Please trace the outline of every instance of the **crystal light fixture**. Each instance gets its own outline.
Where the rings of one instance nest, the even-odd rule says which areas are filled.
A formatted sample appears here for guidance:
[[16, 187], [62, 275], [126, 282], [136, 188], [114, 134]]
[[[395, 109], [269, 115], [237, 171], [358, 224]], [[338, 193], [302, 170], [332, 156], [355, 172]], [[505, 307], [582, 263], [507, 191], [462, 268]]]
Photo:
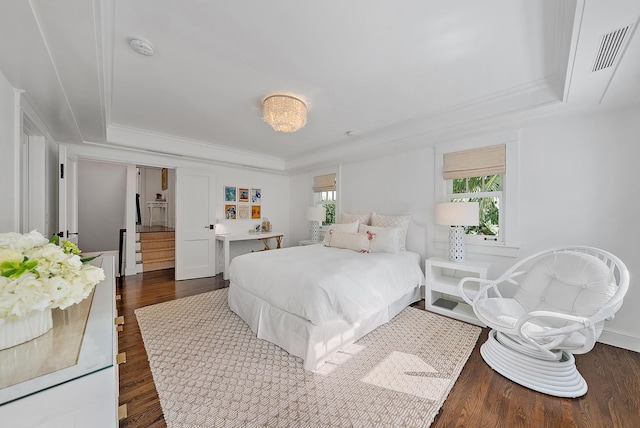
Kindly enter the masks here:
[[295, 97], [287, 95], [271, 95], [264, 99], [263, 104], [263, 120], [271, 126], [275, 131], [284, 132], [294, 132], [305, 126], [307, 115], [307, 108], [305, 103], [299, 99]]

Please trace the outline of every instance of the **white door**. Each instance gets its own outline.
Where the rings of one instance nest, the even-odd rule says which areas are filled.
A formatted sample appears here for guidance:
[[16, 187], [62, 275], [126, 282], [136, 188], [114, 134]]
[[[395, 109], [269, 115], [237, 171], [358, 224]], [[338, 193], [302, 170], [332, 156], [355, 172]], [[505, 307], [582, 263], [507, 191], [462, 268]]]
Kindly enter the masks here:
[[177, 168], [176, 173], [176, 197], [175, 256], [176, 260], [175, 279], [179, 280], [215, 276], [215, 231], [213, 227], [215, 223], [215, 207], [214, 198], [215, 180], [213, 171], [184, 168]]
[[68, 240], [78, 245], [78, 200], [77, 177], [77, 159], [69, 157], [67, 153], [67, 147], [63, 145], [58, 145], [59, 154], [58, 189], [58, 236], [62, 239]]

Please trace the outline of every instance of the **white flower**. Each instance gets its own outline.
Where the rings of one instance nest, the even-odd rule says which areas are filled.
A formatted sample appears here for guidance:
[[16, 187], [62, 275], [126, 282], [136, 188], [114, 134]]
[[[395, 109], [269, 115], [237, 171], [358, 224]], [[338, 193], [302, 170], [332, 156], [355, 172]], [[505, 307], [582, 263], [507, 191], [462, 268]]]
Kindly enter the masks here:
[[58, 307], [62, 309], [80, 302], [90, 294], [94, 286], [104, 279], [104, 271], [100, 268], [83, 263], [78, 255], [68, 254], [60, 247], [51, 243], [35, 230], [27, 234], [11, 233], [0, 233], [0, 266], [5, 262], [11, 262], [10, 266], [0, 267], [0, 326], [7, 319], [23, 317], [33, 311]]
[[42, 246], [50, 242], [38, 232], [35, 230], [25, 234], [16, 233], [12, 232], [0, 234], [0, 248], [13, 248], [21, 250]]
[[21, 262], [24, 257], [20, 251], [16, 249], [4, 248], [0, 248], [0, 264], [7, 262]]

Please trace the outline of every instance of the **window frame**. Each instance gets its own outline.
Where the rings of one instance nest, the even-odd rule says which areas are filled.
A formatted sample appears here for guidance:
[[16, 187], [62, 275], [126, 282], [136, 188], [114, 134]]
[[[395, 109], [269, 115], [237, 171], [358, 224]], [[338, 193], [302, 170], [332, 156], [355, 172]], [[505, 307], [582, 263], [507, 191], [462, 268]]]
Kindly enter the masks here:
[[[453, 195], [453, 179], [447, 180], [443, 178], [443, 172], [444, 154], [500, 144], [504, 144], [506, 151], [506, 171], [501, 178], [502, 195], [501, 202], [500, 229], [502, 236], [502, 241], [478, 239], [478, 235], [466, 235], [465, 240], [468, 254], [482, 254], [512, 257], [518, 257], [519, 243], [518, 190], [518, 168], [519, 164], [518, 151], [518, 136], [517, 131], [506, 131], [480, 136], [472, 139], [456, 141], [449, 141], [435, 145], [435, 163], [434, 174], [435, 190], [433, 211], [435, 214], [435, 205], [442, 202], [449, 202], [448, 196]], [[432, 215], [431, 225], [434, 231], [435, 249], [444, 254], [448, 251], [449, 243], [447, 227], [435, 225], [435, 219]]]
[[317, 207], [323, 206], [328, 204], [322, 202], [326, 200], [323, 198], [323, 194], [333, 193], [333, 199], [329, 200], [334, 207], [334, 223], [322, 222], [321, 226], [329, 226], [335, 223], [335, 218], [337, 214], [337, 199], [338, 191], [336, 185], [336, 190], [328, 191], [317, 192], [313, 192], [313, 198], [314, 200], [313, 205]]

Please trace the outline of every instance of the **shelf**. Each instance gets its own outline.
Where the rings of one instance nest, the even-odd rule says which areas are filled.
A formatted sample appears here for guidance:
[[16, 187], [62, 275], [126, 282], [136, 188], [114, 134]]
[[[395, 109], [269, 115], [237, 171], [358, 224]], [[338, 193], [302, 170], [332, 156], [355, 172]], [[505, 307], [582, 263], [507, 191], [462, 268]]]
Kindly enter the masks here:
[[[425, 299], [425, 306], [427, 310], [443, 315], [480, 326], [485, 326], [476, 318], [471, 306], [465, 303], [460, 295], [458, 287], [459, 282], [462, 278], [471, 277], [486, 279], [490, 264], [482, 262], [456, 263], [441, 258], [431, 258], [426, 260], [425, 265], [426, 282]], [[452, 301], [459, 302], [453, 309], [449, 309], [433, 305], [433, 302], [440, 298]], [[480, 285], [471, 283], [465, 286], [466, 295], [472, 299]]]

